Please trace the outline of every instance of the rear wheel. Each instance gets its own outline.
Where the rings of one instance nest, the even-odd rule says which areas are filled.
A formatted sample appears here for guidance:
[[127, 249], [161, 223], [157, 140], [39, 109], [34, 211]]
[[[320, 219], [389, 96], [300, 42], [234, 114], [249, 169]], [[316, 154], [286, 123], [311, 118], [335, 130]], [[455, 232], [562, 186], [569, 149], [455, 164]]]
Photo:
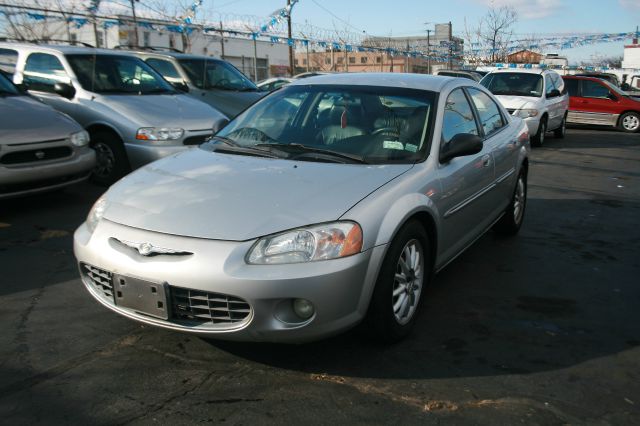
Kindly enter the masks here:
[[544, 144], [545, 137], [547, 130], [547, 121], [546, 117], [543, 117], [540, 122], [539, 126], [538, 131], [531, 140], [531, 144], [536, 147], [540, 147]]
[[634, 133], [640, 131], [640, 114], [633, 112], [627, 112], [620, 117], [619, 124], [618, 126], [620, 130], [630, 133]]
[[565, 114], [562, 121], [561, 125], [555, 130], [554, 131], [554, 137], [557, 138], [562, 139], [565, 137], [566, 133], [566, 123], [567, 115]]
[[95, 182], [102, 185], [110, 185], [129, 172], [130, 168], [123, 144], [117, 136], [109, 132], [101, 131], [92, 134], [90, 145], [96, 152], [96, 165], [90, 178]]
[[505, 211], [503, 217], [494, 225], [494, 230], [499, 233], [505, 235], [513, 235], [517, 234], [523, 222], [527, 198], [527, 177], [526, 170], [523, 168], [518, 176], [511, 202]]
[[419, 308], [424, 286], [429, 282], [431, 273], [431, 253], [427, 234], [422, 225], [417, 221], [410, 221], [402, 228], [392, 242], [382, 265], [376, 284], [367, 315], [367, 324], [375, 338], [387, 342], [395, 342], [409, 334], [415, 322]]

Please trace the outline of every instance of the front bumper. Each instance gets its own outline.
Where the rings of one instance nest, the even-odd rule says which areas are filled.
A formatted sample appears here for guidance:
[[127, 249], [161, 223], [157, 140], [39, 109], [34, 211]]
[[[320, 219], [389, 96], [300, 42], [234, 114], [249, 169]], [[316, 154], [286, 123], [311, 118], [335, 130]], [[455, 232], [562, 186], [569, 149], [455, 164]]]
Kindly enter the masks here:
[[76, 148], [72, 156], [66, 159], [21, 164], [9, 166], [0, 165], [0, 199], [30, 195], [62, 188], [86, 180], [89, 176], [96, 163], [96, 154], [91, 148]]
[[[92, 235], [84, 224], [76, 231], [74, 238], [74, 252], [81, 265], [87, 264], [112, 273], [166, 285], [170, 294], [177, 288], [214, 293], [244, 300], [250, 307], [250, 313], [243, 321], [223, 324], [203, 323], [196, 324], [180, 319], [176, 312], [169, 312], [169, 320], [155, 318], [135, 310], [116, 305], [112, 297], [106, 296], [82, 273], [83, 282], [92, 296], [106, 307], [126, 317], [151, 325], [226, 340], [288, 342], [296, 343], [314, 340], [338, 333], [355, 325], [364, 317], [386, 246], [380, 246], [363, 253], [340, 259], [308, 263], [283, 265], [246, 265], [244, 256], [255, 241], [239, 242], [217, 241], [163, 234], [132, 228], [102, 220]], [[192, 254], [143, 256], [134, 249], [125, 246], [114, 239], [123, 241], [146, 242], [154, 245]], [[309, 320], [303, 320], [296, 316], [291, 306], [294, 298], [307, 299], [313, 303], [316, 312]], [[170, 311], [175, 309], [169, 300]]]

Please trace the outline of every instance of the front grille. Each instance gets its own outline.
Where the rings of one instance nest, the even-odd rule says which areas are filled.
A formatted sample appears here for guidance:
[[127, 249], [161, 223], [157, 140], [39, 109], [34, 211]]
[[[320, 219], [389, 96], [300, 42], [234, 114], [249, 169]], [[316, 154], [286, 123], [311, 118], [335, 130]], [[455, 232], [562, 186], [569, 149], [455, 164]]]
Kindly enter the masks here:
[[208, 134], [204, 134], [206, 135], [195, 136], [189, 137], [184, 140], [183, 144], [186, 145], [199, 145], [207, 141], [212, 136]]
[[199, 324], [212, 324], [216, 325], [231, 324], [241, 322], [247, 318], [251, 311], [250, 305], [244, 300], [240, 298], [221, 294], [188, 289], [177, 287], [171, 287], [170, 289], [173, 314], [175, 318]]
[[4, 155], [0, 158], [0, 164], [13, 165], [25, 163], [40, 162], [54, 160], [69, 157], [72, 155], [73, 151], [69, 146], [61, 146], [59, 147], [54, 147], [28, 150], [11, 152]]
[[112, 273], [81, 262], [81, 271], [84, 276], [88, 278], [93, 285], [95, 289], [102, 293], [106, 297], [113, 300], [113, 292]]

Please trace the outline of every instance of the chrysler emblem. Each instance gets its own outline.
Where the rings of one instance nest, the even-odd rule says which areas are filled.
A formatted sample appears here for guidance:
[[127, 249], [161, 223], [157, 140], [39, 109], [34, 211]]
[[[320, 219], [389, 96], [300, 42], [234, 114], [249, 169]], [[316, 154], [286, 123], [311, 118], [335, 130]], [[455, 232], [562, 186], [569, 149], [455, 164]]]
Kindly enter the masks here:
[[40, 160], [44, 158], [46, 154], [45, 153], [44, 151], [39, 150], [35, 152], [35, 157]]
[[155, 246], [148, 242], [137, 242], [115, 239], [117, 238], [111, 238], [115, 241], [119, 242], [119, 243], [135, 250], [142, 256], [167, 255], [192, 255], [193, 253], [186, 251], [182, 250], [178, 250], [166, 248]]

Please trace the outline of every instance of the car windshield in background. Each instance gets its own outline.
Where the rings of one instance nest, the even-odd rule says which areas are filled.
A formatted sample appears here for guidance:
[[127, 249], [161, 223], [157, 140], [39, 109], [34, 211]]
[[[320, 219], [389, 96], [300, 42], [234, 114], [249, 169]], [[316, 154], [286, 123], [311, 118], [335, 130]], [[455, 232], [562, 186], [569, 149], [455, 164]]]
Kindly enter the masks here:
[[237, 117], [215, 136], [211, 143], [204, 145], [205, 149], [249, 155], [257, 155], [262, 151], [272, 156], [310, 161], [375, 163], [411, 163], [421, 160], [426, 154], [431, 126], [435, 93], [421, 90], [359, 86], [306, 85], [302, 86], [288, 86], [262, 100]]
[[504, 72], [502, 73], [490, 73], [482, 79], [481, 83], [495, 95], [529, 96], [532, 97], [541, 97], [543, 89], [543, 79], [541, 75], [528, 73], [516, 73]]
[[97, 93], [122, 94], [138, 94], [143, 95], [148, 94], [175, 93], [174, 89], [148, 65], [138, 58], [126, 56], [95, 54], [74, 54], [66, 56], [82, 87], [86, 90]]
[[9, 95], [11, 96], [18, 95], [22, 94], [19, 91], [9, 80], [1, 71], [0, 73], [0, 96], [5, 96]]
[[194, 85], [201, 89], [217, 89], [239, 91], [258, 91], [256, 85], [230, 64], [222, 61], [192, 58], [178, 60]]

